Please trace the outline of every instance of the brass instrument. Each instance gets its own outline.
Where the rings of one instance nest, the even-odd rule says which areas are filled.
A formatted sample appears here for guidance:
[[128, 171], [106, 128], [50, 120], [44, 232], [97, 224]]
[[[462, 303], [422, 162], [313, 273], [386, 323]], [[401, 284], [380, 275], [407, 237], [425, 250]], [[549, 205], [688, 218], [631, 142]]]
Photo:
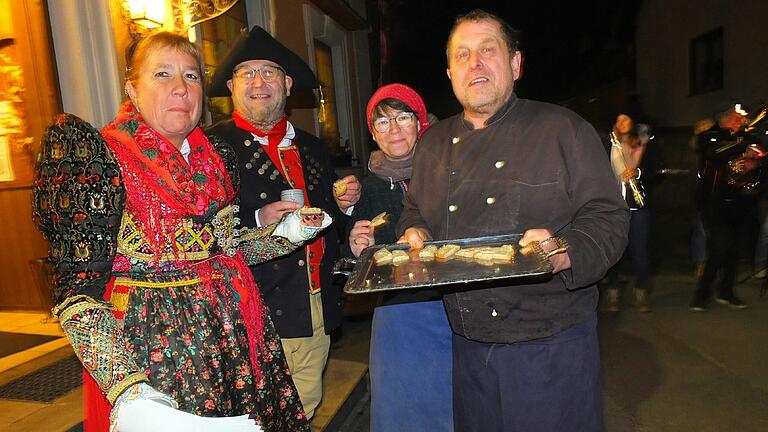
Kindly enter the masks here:
[[[626, 182], [626, 186], [631, 192], [637, 208], [640, 208], [644, 206], [644, 196], [640, 186], [637, 179], [631, 176]], [[621, 149], [622, 145], [618, 139], [614, 131], [610, 132], [610, 138], [613, 145]], [[626, 161], [624, 158], [623, 149], [622, 151], [622, 160], [623, 158], [626, 167]]]
[[756, 127], [758, 123], [765, 119], [768, 114], [768, 107], [763, 107], [757, 115], [744, 126], [744, 132], [752, 132]]
[[[760, 111], [754, 118], [746, 122], [742, 129], [731, 135], [732, 140], [724, 140], [715, 150], [715, 154], [725, 154], [733, 152], [738, 152], [738, 156], [728, 161], [726, 169], [725, 183], [742, 195], [749, 195], [756, 194], [760, 191], [762, 179], [762, 173], [759, 167], [755, 169], [748, 171], [745, 167], [744, 163], [745, 159], [755, 159], [763, 157], [764, 152], [760, 147], [755, 136], [751, 134], [757, 129], [758, 124], [762, 122], [768, 114], [768, 107], [764, 107]], [[748, 156], [748, 152], [751, 148], [755, 153]]]

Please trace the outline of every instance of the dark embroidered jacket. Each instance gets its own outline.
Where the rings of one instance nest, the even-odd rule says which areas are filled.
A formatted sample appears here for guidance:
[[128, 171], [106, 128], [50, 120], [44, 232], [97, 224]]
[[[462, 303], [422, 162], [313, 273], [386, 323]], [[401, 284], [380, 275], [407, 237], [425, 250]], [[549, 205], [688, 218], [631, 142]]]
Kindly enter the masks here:
[[[299, 129], [295, 129], [296, 135], [293, 141], [299, 152], [310, 202], [314, 206], [322, 208], [334, 218], [334, 224], [323, 232], [315, 241], [325, 241], [325, 251], [321, 266], [321, 291], [325, 332], [329, 333], [341, 324], [341, 287], [333, 283], [332, 266], [339, 256], [340, 239], [339, 226], [343, 231], [348, 219], [339, 211], [332, 194], [332, 183], [337, 179], [323, 144], [315, 137]], [[281, 337], [307, 337], [312, 335], [312, 330], [309, 297], [309, 276], [307, 270], [308, 259], [304, 247], [291, 254], [251, 268], [255, 280], [270, 310], [272, 318]], [[231, 144], [237, 156], [241, 180], [240, 203], [241, 207], [240, 216], [244, 227], [256, 227], [255, 211], [267, 204], [280, 200], [280, 192], [291, 187], [281, 176], [266, 153], [250, 133], [235, 126], [231, 119], [213, 125], [207, 132], [220, 137]]]

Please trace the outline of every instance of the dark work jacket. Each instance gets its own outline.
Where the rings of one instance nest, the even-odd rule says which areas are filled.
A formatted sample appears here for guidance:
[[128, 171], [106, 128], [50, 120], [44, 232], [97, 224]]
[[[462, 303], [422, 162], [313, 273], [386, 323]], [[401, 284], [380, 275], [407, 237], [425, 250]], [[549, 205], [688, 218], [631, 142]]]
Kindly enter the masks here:
[[[337, 227], [346, 225], [347, 217], [342, 215], [333, 197], [332, 184], [337, 179], [322, 142], [312, 135], [295, 128], [296, 135], [292, 142], [299, 150], [310, 204], [322, 208], [333, 217], [334, 223], [313, 241], [325, 241], [325, 251], [321, 266], [321, 293], [325, 331], [329, 333], [341, 324], [341, 287], [332, 283], [332, 266], [339, 256], [339, 238]], [[279, 335], [284, 338], [307, 337], [312, 335], [312, 330], [309, 297], [309, 277], [307, 263], [306, 248], [300, 248], [294, 253], [250, 268], [271, 315]], [[218, 123], [207, 130], [209, 134], [218, 136], [231, 144], [237, 156], [241, 183], [239, 216], [244, 227], [256, 227], [255, 211], [267, 204], [280, 200], [280, 192], [291, 187], [279, 173], [267, 154], [249, 132], [236, 127], [233, 120], [229, 119]]]
[[627, 243], [629, 212], [616, 187], [616, 182], [598, 136], [591, 125], [569, 110], [553, 105], [518, 98], [513, 96], [488, 122], [484, 129], [473, 130], [460, 114], [438, 123], [424, 133], [416, 150], [412, 180], [397, 231], [400, 235], [408, 227], [424, 227], [438, 240], [520, 233], [533, 228], [545, 228], [567, 240], [572, 268], [545, 280], [527, 281], [505, 286], [483, 284], [467, 290], [445, 294], [444, 301], [453, 330], [466, 338], [482, 342], [507, 343], [548, 337], [594, 317], [598, 298], [595, 284], [621, 256]]

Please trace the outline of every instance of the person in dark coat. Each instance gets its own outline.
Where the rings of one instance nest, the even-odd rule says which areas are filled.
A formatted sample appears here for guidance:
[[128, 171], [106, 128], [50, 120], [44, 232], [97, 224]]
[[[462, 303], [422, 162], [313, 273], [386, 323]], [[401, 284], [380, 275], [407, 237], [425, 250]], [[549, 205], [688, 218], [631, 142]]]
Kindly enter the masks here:
[[761, 166], [764, 162], [765, 151], [760, 144], [760, 138], [743, 130], [748, 120], [738, 105], [731, 105], [717, 115], [717, 123], [699, 136], [699, 150], [702, 163], [699, 186], [699, 195], [702, 207], [702, 218], [707, 234], [707, 261], [689, 307], [692, 312], [703, 312], [708, 308], [713, 292], [716, 288], [716, 302], [733, 309], [743, 309], [748, 306], [735, 294], [734, 286], [740, 248], [740, 239], [757, 236], [757, 202], [762, 175]]
[[443, 297], [453, 332], [453, 392], [454, 428], [460, 431], [600, 431], [603, 427], [600, 358], [596, 324], [597, 282], [620, 257], [627, 243], [629, 212], [618, 191], [597, 133], [589, 123], [565, 108], [516, 97], [513, 83], [521, 74], [522, 59], [515, 32], [502, 19], [478, 9], [457, 18], [447, 43], [448, 75], [463, 112], [435, 124], [423, 135], [414, 156], [413, 175], [397, 230], [413, 248], [420, 248], [427, 239], [444, 240], [521, 233], [520, 245], [551, 253], [552, 274], [551, 278], [463, 285]]
[[[360, 182], [352, 175], [338, 181], [323, 143], [316, 137], [293, 126], [285, 114], [286, 101], [292, 90], [308, 90], [317, 87], [317, 80], [305, 62], [258, 26], [235, 44], [216, 69], [209, 92], [210, 96], [232, 96], [235, 109], [231, 118], [213, 126], [207, 130], [232, 144], [236, 154], [241, 178], [240, 215], [244, 226], [255, 227], [273, 223], [300, 206], [295, 202], [281, 200], [281, 190], [299, 189], [303, 195], [304, 206], [324, 208], [343, 227], [348, 219], [343, 213], [351, 209], [360, 197]], [[340, 325], [342, 315], [341, 288], [332, 283], [332, 267], [339, 254], [339, 237], [336, 229], [326, 229], [316, 240], [288, 256], [250, 268], [259, 286], [281, 339], [291, 373], [308, 418], [312, 416], [322, 397], [322, 374], [326, 364], [330, 345], [330, 333]], [[343, 187], [344, 191], [333, 192], [336, 187]]]

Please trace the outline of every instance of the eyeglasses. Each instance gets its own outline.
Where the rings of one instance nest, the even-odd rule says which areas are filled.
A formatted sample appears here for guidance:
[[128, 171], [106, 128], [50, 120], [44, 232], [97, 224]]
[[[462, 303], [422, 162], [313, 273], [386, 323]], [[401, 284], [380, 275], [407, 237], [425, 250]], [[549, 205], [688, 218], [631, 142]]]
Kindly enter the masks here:
[[394, 120], [397, 124], [399, 128], [407, 128], [413, 126], [415, 122], [415, 114], [411, 112], [403, 112], [394, 117], [381, 117], [373, 120], [373, 126], [376, 131], [380, 133], [385, 133], [389, 131], [391, 126], [391, 122]]
[[242, 68], [238, 69], [233, 72], [233, 77], [239, 80], [248, 82], [253, 81], [257, 74], [260, 75], [262, 80], [266, 82], [273, 82], [278, 78], [279, 74], [278, 72], [285, 74], [285, 70], [278, 66], [265, 65], [257, 69], [251, 68]]

